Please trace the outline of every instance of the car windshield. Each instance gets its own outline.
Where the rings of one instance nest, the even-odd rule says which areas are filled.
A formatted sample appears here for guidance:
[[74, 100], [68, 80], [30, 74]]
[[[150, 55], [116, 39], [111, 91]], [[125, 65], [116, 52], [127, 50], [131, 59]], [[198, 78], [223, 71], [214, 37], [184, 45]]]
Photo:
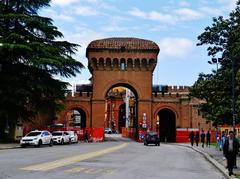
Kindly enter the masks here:
[[31, 136], [37, 136], [41, 134], [41, 132], [31, 132], [25, 136], [29, 136], [27, 137]]
[[148, 133], [149, 136], [157, 136], [157, 133], [153, 132]]
[[74, 133], [75, 132], [71, 131], [66, 132], [70, 135], [74, 135]]
[[62, 136], [62, 132], [54, 132], [53, 131], [52, 136]]

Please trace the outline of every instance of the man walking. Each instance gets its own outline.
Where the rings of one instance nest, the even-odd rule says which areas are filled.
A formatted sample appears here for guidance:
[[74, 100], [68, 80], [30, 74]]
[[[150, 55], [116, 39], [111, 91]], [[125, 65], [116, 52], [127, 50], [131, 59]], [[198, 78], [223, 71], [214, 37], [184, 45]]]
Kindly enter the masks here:
[[233, 171], [234, 163], [236, 156], [238, 152], [239, 145], [238, 141], [234, 136], [233, 130], [229, 132], [229, 137], [225, 140], [223, 148], [223, 152], [227, 160], [227, 165], [229, 173], [229, 176], [233, 175]]
[[193, 131], [191, 131], [189, 135], [190, 143], [191, 141], [191, 146], [193, 146], [194, 142], [194, 137], [195, 135]]
[[211, 134], [209, 130], [208, 129], [206, 136], [207, 141], [206, 142], [206, 146], [209, 147], [210, 147], [210, 142]]
[[205, 133], [203, 129], [202, 128], [201, 135], [202, 148], [204, 148], [205, 138]]

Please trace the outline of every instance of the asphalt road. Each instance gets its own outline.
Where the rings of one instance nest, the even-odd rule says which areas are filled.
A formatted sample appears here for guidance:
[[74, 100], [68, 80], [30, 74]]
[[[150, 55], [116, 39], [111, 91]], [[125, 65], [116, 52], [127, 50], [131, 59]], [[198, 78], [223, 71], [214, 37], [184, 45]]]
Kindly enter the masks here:
[[110, 141], [112, 142], [96, 143], [82, 143], [59, 146], [35, 148], [34, 147], [4, 150], [0, 150], [0, 179], [70, 179], [146, 179], [151, 178], [166, 179], [221, 179], [225, 177], [198, 153], [188, 148], [174, 145], [162, 144], [159, 146], [144, 146], [143, 144], [129, 141]]

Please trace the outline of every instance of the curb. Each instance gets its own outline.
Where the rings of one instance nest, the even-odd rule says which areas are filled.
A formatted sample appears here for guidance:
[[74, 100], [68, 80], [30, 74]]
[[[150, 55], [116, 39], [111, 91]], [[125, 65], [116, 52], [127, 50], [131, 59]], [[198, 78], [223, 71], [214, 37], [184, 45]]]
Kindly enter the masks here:
[[1, 144], [0, 146], [0, 150], [16, 149], [21, 147], [20, 146], [16, 146], [6, 147], [1, 147]]
[[233, 176], [229, 176], [228, 173], [227, 169], [219, 163], [212, 157], [208, 154], [193, 147], [179, 144], [173, 144], [176, 145], [184, 147], [189, 148], [199, 153], [209, 162], [223, 174], [225, 178], [226, 177], [228, 179], [238, 179], [237, 177]]

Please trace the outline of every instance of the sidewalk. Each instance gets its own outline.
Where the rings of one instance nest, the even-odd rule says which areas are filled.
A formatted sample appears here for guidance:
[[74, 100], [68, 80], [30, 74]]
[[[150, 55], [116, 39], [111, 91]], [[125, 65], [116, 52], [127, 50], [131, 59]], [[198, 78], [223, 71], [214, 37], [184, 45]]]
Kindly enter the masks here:
[[237, 159], [237, 164], [238, 168], [233, 170], [233, 171], [236, 176], [233, 176], [229, 177], [228, 175], [228, 171], [226, 167], [226, 160], [224, 156], [223, 157], [223, 152], [218, 149], [214, 146], [210, 146], [210, 148], [205, 146], [206, 147], [202, 148], [201, 143], [199, 146], [193, 145], [195, 146], [191, 147], [190, 143], [183, 143], [179, 144], [176, 145], [179, 145], [190, 148], [201, 154], [211, 163], [219, 170], [223, 173], [226, 178], [231, 178], [231, 179], [239, 177], [240, 179], [240, 157], [238, 154]]
[[18, 143], [0, 143], [0, 150], [10, 149], [19, 148], [20, 148], [20, 144]]

